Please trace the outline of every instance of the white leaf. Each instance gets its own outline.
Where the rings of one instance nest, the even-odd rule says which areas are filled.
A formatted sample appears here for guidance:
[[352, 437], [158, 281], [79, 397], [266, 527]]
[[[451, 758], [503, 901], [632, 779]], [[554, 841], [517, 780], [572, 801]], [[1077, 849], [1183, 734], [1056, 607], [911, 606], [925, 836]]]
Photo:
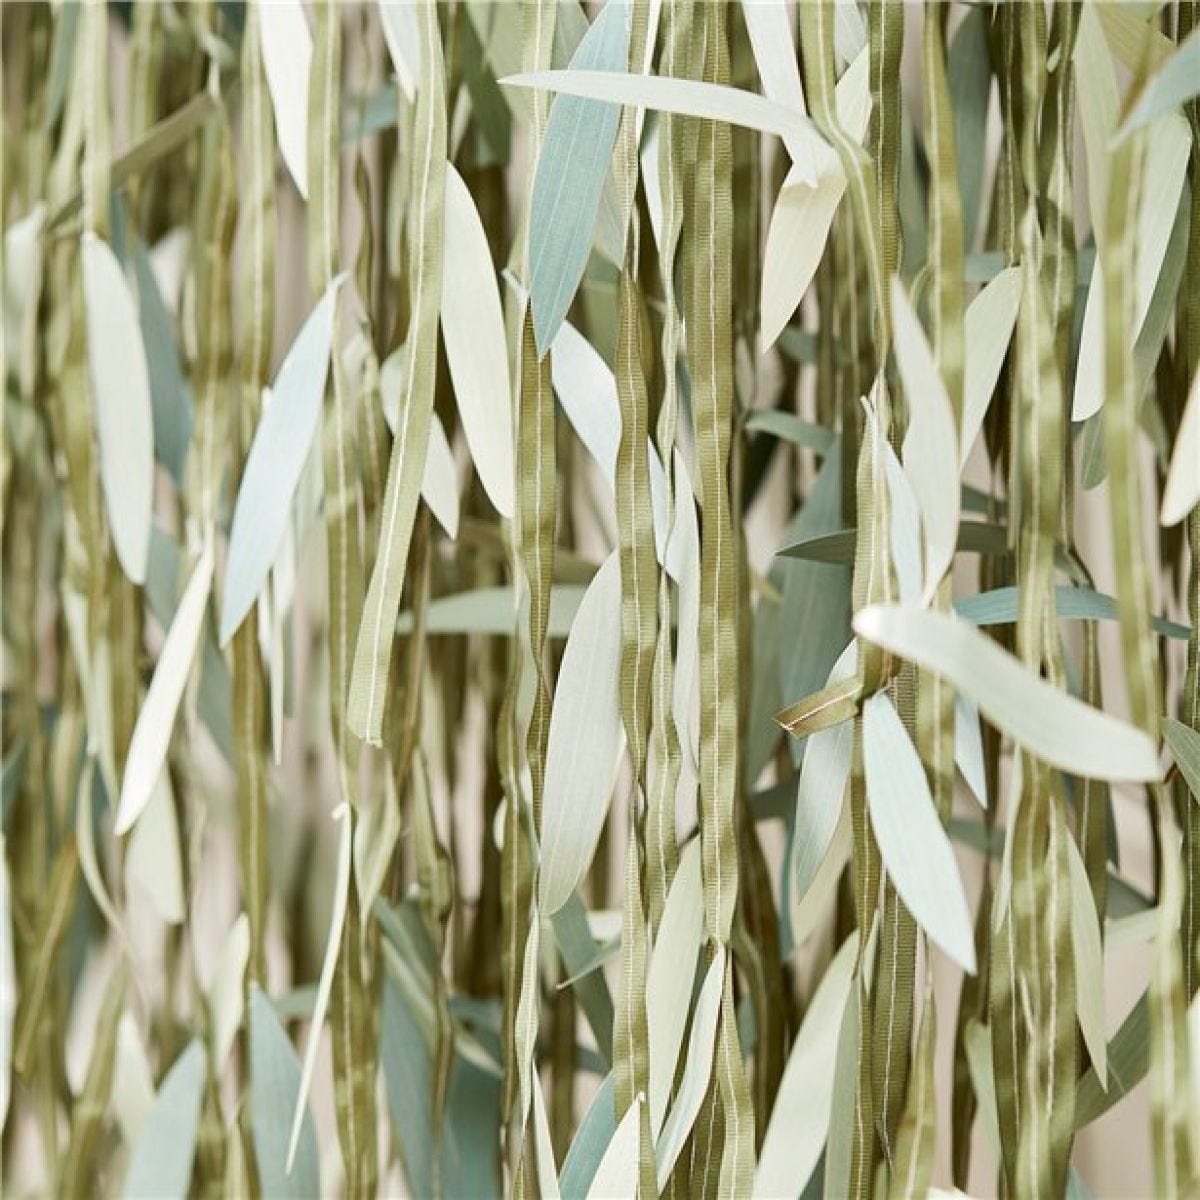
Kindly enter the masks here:
[[185, 590], [163, 645], [161, 654], [132, 734], [126, 761], [115, 831], [120, 836], [131, 828], [151, 799], [164, 765], [177, 713], [197, 653], [213, 575], [213, 557], [211, 544], [207, 542]]
[[741, 8], [758, 72], [765, 94], [771, 99], [804, 113], [806, 109], [788, 6], [783, 3], [764, 3], [760, 0], [742, 0]]
[[871, 697], [863, 708], [863, 749], [868, 804], [872, 826], [885, 867], [901, 899], [919, 925], [959, 966], [972, 975], [976, 968], [972, 921], [950, 842], [935, 809], [922, 763], [889, 697], [881, 692]]
[[560, 1200], [560, 1191], [548, 1118], [540, 1079], [535, 1078], [532, 1086], [533, 1104], [533, 1129], [536, 1151], [536, 1167], [539, 1197], [543, 1200]]
[[448, 163], [445, 182], [445, 247], [441, 309], [441, 328], [457, 406], [470, 452], [485, 491], [499, 514], [508, 520], [514, 516], [514, 479], [512, 403], [505, 330], [495, 271], [483, 226], [470, 192], [456, 169]]
[[725, 970], [725, 947], [718, 945], [708, 969], [695, 1006], [682, 1079], [674, 1102], [656, 1144], [656, 1168], [659, 1191], [664, 1190], [680, 1153], [698, 1115], [708, 1089], [713, 1063], [717, 1023], [720, 1011]]
[[584, 596], [567, 639], [557, 683], [549, 725], [542, 821], [541, 862], [539, 889], [541, 910], [549, 917], [567, 902], [591, 861], [609, 806], [615, 775], [625, 738], [619, 707], [619, 684], [621, 649], [621, 591], [619, 553], [614, 551], [595, 574]]
[[854, 618], [854, 628], [862, 637], [943, 676], [972, 701], [986, 717], [1036, 757], [1080, 777], [1120, 781], [1144, 781], [1161, 779], [1156, 743], [1144, 732], [1080, 701], [1030, 672], [1013, 656], [961, 618], [896, 606], [874, 605], [860, 611]]
[[333, 338], [337, 293], [345, 277], [340, 275], [331, 282], [296, 337], [278, 373], [246, 459], [231, 526], [219, 639], [224, 647], [254, 603], [279, 552], [296, 490], [318, 427]]
[[646, 983], [646, 1005], [649, 1054], [648, 1085], [652, 1136], [658, 1137], [673, 1084], [692, 994], [697, 958], [704, 939], [704, 914], [699, 839], [693, 839], [684, 849], [666, 899], [651, 958]]
[[1190, 388], [1179, 426], [1164, 488], [1160, 520], [1163, 525], [1172, 526], [1184, 519], [1200, 501], [1200, 367], [1198, 367]]
[[153, 1079], [142, 1042], [134, 1019], [130, 1013], [124, 1012], [118, 1022], [112, 1097], [113, 1106], [126, 1144], [131, 1146], [137, 1143], [154, 1103]]
[[965, 463], [983, 422], [1005, 359], [1017, 318], [1022, 290], [1022, 273], [1018, 266], [999, 271], [966, 308], [964, 323], [965, 355], [960, 463]]
[[859, 937], [856, 931], [847, 939], [826, 970], [808, 1006], [781, 1079], [755, 1172], [752, 1196], [767, 1200], [774, 1197], [802, 1195], [822, 1152], [829, 1127], [839, 1032], [851, 984]]
[[922, 597], [921, 522], [920, 507], [910, 481], [889, 441], [879, 431], [876, 424], [875, 446], [882, 455], [887, 488], [891, 506], [889, 528], [892, 558], [897, 578], [901, 603], [920, 604]]
[[986, 775], [984, 764], [982, 736], [978, 711], [975, 705], [963, 695], [955, 695], [955, 757], [957, 766], [968, 786], [982, 807], [988, 808], [988, 799]]
[[928, 603], [952, 562], [956, 546], [959, 515], [959, 445], [953, 407], [917, 317], [898, 278], [893, 278], [891, 299], [895, 332], [895, 352], [908, 406], [909, 419], [902, 449], [903, 465], [921, 509], [925, 542], [924, 600]]
[[89, 231], [83, 235], [82, 264], [87, 326], [87, 349], [92, 397], [100, 450], [100, 478], [114, 546], [124, 573], [137, 585], [145, 582], [153, 504], [154, 455], [152, 414], [148, 367], [136, 308], [121, 268], [108, 244]]
[[504, 84], [539, 89], [627, 105], [643, 106], [667, 112], [726, 122], [780, 136], [805, 182], [816, 183], [815, 146], [824, 142], [804, 113], [751, 92], [723, 85], [670, 77], [604, 71], [558, 70], [515, 74], [499, 81]]
[[263, 66], [274, 112], [277, 138], [283, 158], [301, 196], [308, 200], [307, 156], [309, 84], [313, 51], [312, 38], [300, 0], [257, 0]]
[[420, 37], [416, 5], [410, 0], [377, 0], [386, 44], [400, 85], [409, 102], [415, 98], [420, 76]]

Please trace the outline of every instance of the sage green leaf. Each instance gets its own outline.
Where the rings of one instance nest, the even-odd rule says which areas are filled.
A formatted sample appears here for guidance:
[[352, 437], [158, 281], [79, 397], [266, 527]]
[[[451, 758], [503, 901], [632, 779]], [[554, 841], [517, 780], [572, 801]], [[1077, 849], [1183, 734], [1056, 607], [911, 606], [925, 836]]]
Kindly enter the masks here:
[[13, 925], [6, 840], [0, 831], [0, 1124], [7, 1119], [11, 1092], [13, 1029], [17, 1003], [17, 980], [13, 948]]
[[220, 1080], [244, 1015], [245, 974], [249, 953], [249, 919], [243, 911], [229, 927], [209, 992], [209, 1004], [212, 1020], [212, 1057], [211, 1068], [213, 1077]]
[[1007, 354], [1018, 313], [1022, 289], [1022, 274], [1020, 268], [1012, 267], [1001, 271], [984, 287], [967, 308], [964, 320], [965, 354], [960, 462], [965, 463], [981, 428]]
[[591, 861], [606, 817], [625, 736], [619, 708], [619, 682], [621, 653], [619, 553], [614, 551], [600, 568], [585, 593], [564, 650], [549, 726], [542, 822], [539, 906], [546, 915], [552, 915], [568, 901]]
[[838, 1035], [850, 990], [858, 944], [857, 930], [846, 940], [825, 971], [805, 1013], [804, 1020], [792, 1048], [778, 1088], [754, 1178], [753, 1195], [763, 1199], [802, 1195], [818, 1163], [828, 1133], [837, 1057]]
[[436, 413], [431, 416], [428, 444], [421, 488], [421, 495], [442, 528], [452, 540], [458, 536], [459, 516], [458, 474], [452, 450], [441, 422]]
[[668, 893], [655, 939], [646, 981], [646, 1007], [649, 1054], [648, 1097], [652, 1135], [657, 1136], [662, 1126], [675, 1074], [692, 995], [697, 959], [703, 940], [704, 918], [699, 839], [693, 839], [683, 851]]
[[539, 1197], [543, 1200], [560, 1200], [561, 1195], [549, 1125], [540, 1078], [534, 1078], [532, 1091], [533, 1109], [534, 1144], [536, 1152], [536, 1169]]
[[975, 973], [976, 963], [972, 920], [951, 845], [938, 817], [922, 762], [888, 696], [880, 692], [867, 701], [863, 710], [863, 751], [870, 822], [887, 872], [906, 907], [931, 940], [968, 973]]
[[585, 1200], [604, 1152], [611, 1141], [616, 1127], [614, 1107], [614, 1075], [610, 1072], [602, 1081], [576, 1132], [567, 1153], [560, 1176], [560, 1190], [563, 1200]]
[[720, 1012], [725, 970], [725, 947], [718, 945], [707, 971], [695, 1005], [682, 1078], [655, 1148], [658, 1187], [661, 1192], [665, 1188], [680, 1153], [694, 1125], [707, 1092], [712, 1071], [717, 1023]]
[[332, 281], [298, 333], [278, 373], [246, 459], [231, 526], [219, 636], [220, 645], [226, 645], [256, 600], [282, 543], [294, 495], [310, 451], [319, 422], [334, 332], [335, 299], [345, 276], [339, 276]]
[[959, 512], [959, 443], [952, 404], [919, 321], [898, 278], [893, 278], [891, 297], [896, 357], [908, 404], [909, 418], [902, 449], [904, 469], [920, 507], [924, 537], [924, 603], [928, 603], [952, 562], [956, 546]]
[[[507, 587], [490, 587], [439, 598], [430, 602], [425, 612], [425, 628], [429, 634], [463, 634], [474, 633], [511, 637], [516, 636], [517, 618], [513, 590]], [[550, 608], [547, 630], [549, 637], [563, 638], [568, 635], [586, 592], [585, 586], [574, 584], [554, 584], [551, 589]], [[406, 634], [412, 630], [412, 613], [406, 612], [399, 615], [397, 633]]]
[[824, 142], [808, 118], [801, 111], [777, 103], [758, 94], [725, 85], [678, 78], [608, 71], [569, 69], [514, 74], [499, 81], [505, 85], [544, 90], [611, 103], [651, 108], [664, 112], [731, 123], [781, 137], [803, 180], [813, 186], [818, 179], [815, 166], [816, 146]]
[[482, 484], [496, 511], [507, 520], [513, 517], [514, 477], [512, 403], [504, 325], [496, 276], [482, 222], [464, 180], [448, 163], [445, 184], [445, 246], [441, 308], [441, 325], [447, 360], [464, 434]]
[[200, 1039], [193, 1039], [175, 1062], [164, 1079], [143, 1127], [140, 1139], [132, 1154], [122, 1193], [126, 1200], [185, 1200], [189, 1191], [206, 1069], [204, 1045]]
[[352, 843], [352, 817], [349, 809], [344, 802], [333, 812], [333, 818], [341, 824], [332, 910], [324, 957], [314, 1004], [311, 1024], [287, 1147], [286, 1171], [289, 1175], [294, 1166], [304, 1121], [307, 1116], [307, 1101], [316, 1059], [321, 1032], [329, 1002], [351, 885]]
[[861, 636], [943, 677], [974, 702], [988, 719], [1034, 755], [1062, 769], [1085, 778], [1137, 781], [1161, 779], [1155, 744], [1145, 733], [1061, 691], [1023, 667], [1017, 659], [963, 620], [945, 614], [877, 604], [860, 611], [854, 618], [854, 629]]
[[1200, 94], [1200, 30], [1196, 30], [1177, 48], [1172, 56], [1144, 85], [1132, 110], [1122, 124], [1121, 135], [1125, 136], [1137, 129], [1148, 125], [1161, 115], [1188, 102]]
[[988, 808], [988, 795], [982, 736], [978, 712], [974, 704], [961, 695], [955, 695], [955, 754], [956, 764], [968, 786], [982, 807]]
[[1200, 367], [1198, 367], [1191, 384], [1176, 436], [1169, 469], [1163, 492], [1160, 517], [1162, 525], [1172, 526], [1184, 519], [1200, 502]]
[[[610, 167], [620, 113], [618, 105], [566, 95], [558, 97], [551, 107], [534, 179], [529, 220], [529, 287], [538, 354], [543, 357], [552, 344], [579, 285], [590, 252], [601, 195]], [[608, 0], [575, 51], [569, 73], [622, 72], [628, 61], [632, 6], [623, 0]]]
[[588, 1192], [589, 1200], [610, 1200], [622, 1197], [633, 1197], [637, 1192], [641, 1122], [641, 1109], [646, 1099], [640, 1093], [618, 1123], [597, 1168]]
[[152, 409], [155, 455], [168, 470], [179, 487], [183, 485], [185, 460], [192, 433], [192, 397], [190, 388], [183, 374], [179, 353], [175, 343], [171, 317], [162, 296], [145, 244], [139, 241], [134, 251], [141, 328], [146, 354]]
[[136, 307], [116, 257], [105, 242], [89, 231], [83, 235], [82, 258], [84, 298], [87, 324], [87, 350], [92, 399], [100, 450], [100, 478], [114, 547], [125, 575], [137, 585], [145, 582], [153, 507], [153, 422], [148, 369]]
[[[1017, 619], [1020, 596], [1019, 588], [1012, 586], [998, 588], [957, 599], [953, 604], [958, 615], [976, 625], [985, 626], [1014, 623]], [[1115, 598], [1086, 588], [1061, 586], [1055, 589], [1055, 611], [1059, 619], [1118, 620]], [[1176, 639], [1186, 640], [1190, 633], [1189, 627], [1159, 617], [1154, 619], [1154, 627], [1160, 635]]]
[[1162, 731], [1167, 746], [1195, 800], [1200, 803], [1200, 733], [1176, 720], [1167, 717], [1163, 722]]
[[1143, 992], [1127, 1014], [1118, 1030], [1109, 1041], [1107, 1055], [1109, 1078], [1107, 1089], [1102, 1085], [1093, 1066], [1080, 1080], [1075, 1109], [1075, 1128], [1082, 1129], [1109, 1111], [1145, 1077], [1150, 1065], [1150, 1013], [1148, 993]]
[[300, 1149], [290, 1174], [285, 1170], [288, 1142], [289, 1114], [295, 1110], [301, 1079], [300, 1063], [272, 1005], [256, 983], [251, 983], [249, 996], [250, 1094], [250, 1119], [259, 1186], [264, 1200], [300, 1200], [321, 1195], [317, 1141], [312, 1116], [305, 1105]]
[[151, 799], [164, 766], [179, 706], [196, 657], [212, 582], [214, 564], [211, 544], [207, 544], [193, 572], [174, 617], [132, 735], [126, 760], [115, 831], [120, 836], [132, 827]]
[[257, 6], [263, 66], [273, 106], [277, 139], [286, 166], [302, 198], [308, 200], [308, 95], [313, 52], [313, 43], [301, 0], [254, 0]]
[[822, 456], [827, 455], [835, 436], [827, 427], [804, 420], [792, 413], [772, 409], [752, 410], [745, 419], [744, 428], [747, 432], [764, 433], [805, 447]]
[[1078, 1020], [1091, 1063], [1103, 1087], [1107, 1087], [1107, 1038], [1103, 946], [1099, 922], [1085, 866], [1073, 838], [1068, 838], [1068, 860], [1071, 889], [1071, 934], [1075, 965]]

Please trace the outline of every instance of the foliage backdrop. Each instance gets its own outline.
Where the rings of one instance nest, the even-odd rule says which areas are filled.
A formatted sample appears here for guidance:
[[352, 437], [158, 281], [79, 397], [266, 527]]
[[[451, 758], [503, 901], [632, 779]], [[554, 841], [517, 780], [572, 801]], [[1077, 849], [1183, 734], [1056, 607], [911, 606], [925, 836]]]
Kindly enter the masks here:
[[[1149, 1078], [1149, 1154], [1135, 1185], [1160, 1197], [1192, 1194], [1200, 1181], [1197, 922], [1200, 918], [1200, 4], [1080, 0], [905, 4], [898, 0], [478, 0], [24, 1], [1, 6], [3, 805], [0, 829], [0, 1184], [7, 1195], [924, 1196], [933, 1185], [1033, 1197], [1107, 1193], [1072, 1162], [1074, 1137]], [[1105, 973], [1142, 962], [1133, 1008], [1105, 1004]], [[1146, 879], [1130, 863], [1143, 827], [1153, 850]], [[1079, 509], [1104, 517], [1082, 538]]]

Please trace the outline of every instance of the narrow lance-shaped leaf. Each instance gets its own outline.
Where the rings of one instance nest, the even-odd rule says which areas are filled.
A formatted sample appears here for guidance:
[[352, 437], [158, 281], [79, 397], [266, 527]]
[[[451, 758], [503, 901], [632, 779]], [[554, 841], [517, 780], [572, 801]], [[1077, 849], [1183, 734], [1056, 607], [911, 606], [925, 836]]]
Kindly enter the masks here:
[[1033, 754], [1064, 770], [1088, 778], [1141, 781], [1161, 778], [1155, 744], [1145, 733], [1059, 690], [1023, 667], [1018, 660], [964, 621], [945, 614], [877, 604], [860, 611], [854, 619], [854, 628], [862, 637], [941, 675], [976, 703], [985, 716]]
[[615, 550], [596, 574], [584, 595], [563, 655], [549, 727], [541, 837], [540, 908], [550, 916], [567, 902], [592, 859], [608, 810], [618, 761], [624, 745], [624, 729], [619, 712], [620, 624], [620, 562]]
[[301, 0], [255, 0], [258, 7], [263, 65], [273, 105], [278, 142], [286, 165], [301, 196], [308, 199], [308, 98], [313, 49], [312, 36], [305, 17]]
[[196, 657], [212, 582], [214, 564], [211, 544], [206, 544], [175, 614], [131, 739], [126, 761], [115, 832], [122, 835], [132, 827], [152, 797], [164, 765], [179, 706]]
[[148, 369], [136, 308], [118, 261], [108, 244], [88, 231], [83, 236], [82, 260], [90, 383], [100, 449], [100, 477], [114, 546], [125, 574], [137, 585], [145, 582], [153, 504], [153, 424]]
[[972, 921], [950, 842], [938, 818], [922, 763], [889, 697], [881, 692], [868, 700], [863, 709], [863, 751], [870, 821], [888, 874], [903, 902], [925, 933], [967, 972], [974, 973], [976, 965]]
[[1163, 494], [1160, 519], [1163, 525], [1170, 526], [1182, 521], [1200, 502], [1200, 366], [1198, 366], [1190, 388], [1184, 410], [1179, 424]]
[[247, 457], [231, 526], [220, 627], [220, 644], [226, 645], [253, 605], [279, 552], [296, 490], [318, 427], [332, 344], [336, 296], [345, 276], [335, 277], [299, 332], [280, 369]]

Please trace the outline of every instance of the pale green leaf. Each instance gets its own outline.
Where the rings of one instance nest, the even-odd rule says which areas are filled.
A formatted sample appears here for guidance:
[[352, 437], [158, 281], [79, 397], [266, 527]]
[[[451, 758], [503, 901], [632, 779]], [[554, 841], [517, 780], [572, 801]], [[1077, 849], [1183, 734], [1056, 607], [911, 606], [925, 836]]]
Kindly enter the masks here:
[[891, 296], [896, 356], [908, 407], [908, 424], [902, 447], [903, 465], [921, 511], [924, 536], [924, 601], [929, 602], [954, 558], [959, 516], [959, 441], [955, 426], [954, 410], [919, 321], [898, 278], [893, 278]]
[[614, 551], [597, 573], [584, 596], [566, 644], [551, 712], [547, 750], [539, 883], [540, 908], [549, 916], [566, 904], [590, 863], [607, 814], [625, 736], [619, 706], [621, 643], [619, 555]]
[[154, 1083], [144, 1048], [133, 1015], [127, 1012], [122, 1014], [118, 1023], [112, 1094], [112, 1103], [123, 1138], [128, 1146], [134, 1146], [139, 1140], [146, 1121], [154, 1106]]
[[305, 1104], [300, 1150], [290, 1172], [284, 1169], [288, 1148], [288, 1116], [295, 1108], [300, 1088], [301, 1074], [299, 1061], [271, 1003], [256, 984], [251, 984], [249, 1002], [250, 1070], [250, 1117], [258, 1179], [263, 1200], [300, 1200], [321, 1195], [317, 1141], [312, 1116]]
[[984, 287], [967, 308], [964, 321], [965, 356], [963, 386], [963, 405], [960, 462], [965, 463], [982, 425], [1006, 357], [1017, 317], [1022, 289], [1021, 268], [1013, 267], [1001, 271]]
[[[478, 589], [435, 599], [428, 604], [425, 614], [425, 629], [430, 634], [463, 634], [474, 633], [511, 637], [516, 635], [517, 616], [512, 588], [498, 586]], [[576, 584], [554, 584], [551, 590], [548, 636], [562, 639], [568, 635], [586, 591], [585, 586]], [[406, 612], [400, 614], [397, 626], [397, 633], [406, 634], [412, 630], [412, 613]]]
[[579, 1126], [569, 1148], [560, 1177], [560, 1190], [564, 1200], [582, 1200], [586, 1197], [604, 1152], [611, 1141], [616, 1125], [614, 1106], [614, 1075], [610, 1072], [601, 1083]]
[[1171, 461], [1163, 491], [1160, 519], [1163, 525], [1172, 526], [1184, 519], [1200, 502], [1200, 367], [1198, 367], [1191, 384], [1176, 436]]
[[793, 1044], [780, 1083], [763, 1143], [754, 1179], [753, 1195], [763, 1199], [802, 1195], [819, 1160], [829, 1128], [839, 1032], [851, 985], [859, 935], [854, 931], [838, 951], [820, 979], [820, 983], [805, 1012], [804, 1021]]
[[633, 1198], [637, 1191], [641, 1110], [646, 1098], [640, 1093], [618, 1123], [596, 1171], [588, 1192], [589, 1200], [618, 1200], [625, 1197]]
[[696, 1001], [683, 1073], [676, 1095], [656, 1144], [656, 1160], [657, 1180], [660, 1191], [664, 1189], [702, 1106], [710, 1082], [725, 971], [725, 948], [718, 944]]
[[82, 260], [84, 297], [87, 325], [87, 349], [92, 400], [100, 449], [100, 478], [115, 551], [125, 573], [135, 584], [145, 582], [152, 519], [154, 467], [152, 407], [147, 363], [136, 307], [121, 268], [109, 245], [89, 231], [83, 235]]
[[1143, 88], [1134, 107], [1122, 125], [1123, 132], [1129, 132], [1152, 123], [1160, 115], [1190, 101], [1200, 93], [1200, 30], [1196, 30], [1177, 48], [1172, 56], [1151, 78]]
[[1064, 770], [1086, 778], [1138, 781], [1161, 779], [1155, 744], [1145, 733], [1057, 689], [1022, 666], [1018, 660], [965, 621], [948, 615], [893, 606], [875, 605], [858, 612], [853, 627], [862, 637], [945, 677], [954, 687], [976, 703], [982, 714], [1031, 753]]
[[1078, 1020], [1092, 1065], [1103, 1087], [1107, 1087], [1107, 1038], [1103, 946], [1099, 922], [1086, 869], [1074, 839], [1068, 836], [1068, 860], [1071, 889], [1071, 935], [1075, 966]]
[[221, 1076], [244, 1016], [244, 980], [250, 945], [249, 923], [246, 913], [241, 912], [230, 928], [225, 939], [209, 993], [209, 1004], [212, 1017], [212, 1073], [218, 1080]]
[[221, 646], [227, 643], [253, 605], [282, 544], [292, 502], [319, 423], [333, 338], [336, 297], [344, 276], [333, 280], [297, 335], [276, 377], [246, 460], [231, 526], [219, 637]]
[[[538, 159], [530, 206], [528, 259], [530, 297], [538, 354], [544, 355], [553, 342], [578, 287], [590, 252], [603, 188], [609, 171], [620, 115], [617, 105], [565, 94], [552, 103]], [[609, 0], [576, 49], [568, 75], [624, 71], [628, 60], [632, 7], [623, 0]]]
[[807, 117], [800, 111], [747, 91], [723, 85], [662, 76], [574, 69], [563, 71], [542, 71], [512, 75], [501, 80], [503, 84], [545, 90], [596, 100], [646, 107], [665, 112], [726, 122], [780, 136], [805, 182], [815, 184], [817, 176], [815, 164], [816, 146], [824, 143]]
[[128, 832], [151, 799], [164, 766], [179, 706], [196, 657], [212, 581], [214, 563], [211, 544], [206, 544], [177, 609], [132, 735], [126, 760], [116, 825], [117, 835]]
[[415, 97], [420, 77], [420, 39], [419, 28], [416, 18], [416, 5], [410, 0], [377, 0], [386, 46], [399, 83], [409, 101]]
[[202, 1040], [194, 1039], [179, 1057], [165, 1077], [142, 1129], [141, 1136], [132, 1154], [122, 1193], [126, 1200], [184, 1200], [188, 1196], [196, 1145], [202, 1095], [206, 1074], [206, 1058]]
[[1163, 721], [1162, 731], [1165, 742], [1185, 781], [1195, 800], [1200, 803], [1200, 733], [1176, 720], [1168, 718]]
[[445, 246], [441, 308], [441, 327], [454, 393], [467, 444], [486, 493], [499, 514], [508, 520], [513, 516], [514, 481], [512, 403], [504, 325], [496, 276], [482, 222], [466, 184], [455, 168], [448, 163], [445, 184]]
[[161, 771], [149, 801], [133, 828], [126, 853], [125, 868], [127, 880], [135, 880], [147, 895], [158, 914], [167, 924], [181, 924], [186, 914], [178, 822], [168, 771]]
[[908, 910], [925, 932], [951, 959], [969, 973], [975, 973], [976, 963], [972, 921], [952, 847], [939, 819], [921, 761], [888, 695], [879, 692], [865, 703], [863, 711], [863, 753], [871, 824], [887, 873]]

